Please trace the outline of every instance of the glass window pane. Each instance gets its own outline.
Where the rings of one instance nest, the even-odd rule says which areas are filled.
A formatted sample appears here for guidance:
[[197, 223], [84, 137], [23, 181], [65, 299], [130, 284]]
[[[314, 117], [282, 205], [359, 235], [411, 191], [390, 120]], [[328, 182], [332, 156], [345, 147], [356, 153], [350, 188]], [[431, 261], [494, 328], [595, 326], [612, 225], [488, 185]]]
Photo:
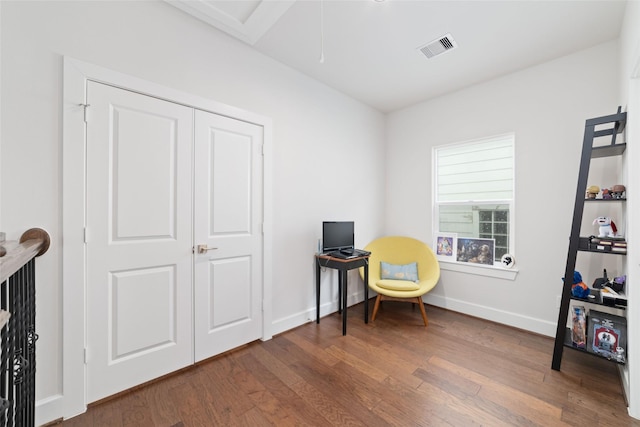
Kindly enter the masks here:
[[508, 240], [507, 236], [494, 236], [496, 244], [496, 246], [505, 247], [505, 248], [508, 247]]
[[492, 221], [492, 212], [490, 211], [480, 211], [479, 214], [479, 220], [483, 222], [488, 222]]
[[508, 210], [503, 210], [505, 211], [496, 211], [495, 214], [494, 218], [496, 222], [507, 222], [508, 220]]
[[477, 224], [474, 223], [474, 213], [472, 205], [439, 205], [439, 231], [457, 233], [460, 235], [476, 237], [478, 232], [477, 228]]
[[505, 235], [508, 234], [508, 224], [506, 223], [495, 223], [494, 226], [494, 230], [496, 234], [501, 234]]

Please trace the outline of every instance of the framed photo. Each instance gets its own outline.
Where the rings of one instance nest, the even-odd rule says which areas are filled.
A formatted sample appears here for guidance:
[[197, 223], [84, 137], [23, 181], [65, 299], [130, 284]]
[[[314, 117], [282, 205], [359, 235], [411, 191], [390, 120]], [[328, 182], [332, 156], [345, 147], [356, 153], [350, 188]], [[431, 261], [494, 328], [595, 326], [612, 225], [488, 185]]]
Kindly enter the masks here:
[[627, 333], [627, 323], [624, 317], [619, 316], [594, 310], [590, 310], [588, 318], [588, 340], [589, 344], [587, 348], [588, 352], [594, 353], [606, 358], [622, 363], [626, 363]]
[[457, 241], [457, 246], [456, 261], [469, 263], [489, 265], [493, 265], [495, 256], [495, 240], [493, 239], [476, 238], [468, 237], [459, 237]]
[[435, 233], [435, 242], [434, 246], [436, 255], [439, 260], [455, 262], [456, 261], [457, 233]]

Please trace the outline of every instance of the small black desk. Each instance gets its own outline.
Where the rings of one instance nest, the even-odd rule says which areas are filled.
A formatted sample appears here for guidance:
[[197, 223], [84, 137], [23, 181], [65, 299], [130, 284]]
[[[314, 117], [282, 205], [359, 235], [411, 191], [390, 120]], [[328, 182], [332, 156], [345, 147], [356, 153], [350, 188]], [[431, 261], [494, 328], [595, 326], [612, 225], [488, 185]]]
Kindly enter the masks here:
[[326, 255], [316, 255], [316, 299], [317, 317], [316, 322], [320, 323], [320, 279], [322, 267], [335, 269], [339, 271], [339, 310], [342, 314], [342, 323], [343, 335], [346, 335], [347, 313], [347, 271], [364, 266], [364, 321], [368, 324], [368, 268], [369, 256], [360, 257], [349, 259], [336, 258]]

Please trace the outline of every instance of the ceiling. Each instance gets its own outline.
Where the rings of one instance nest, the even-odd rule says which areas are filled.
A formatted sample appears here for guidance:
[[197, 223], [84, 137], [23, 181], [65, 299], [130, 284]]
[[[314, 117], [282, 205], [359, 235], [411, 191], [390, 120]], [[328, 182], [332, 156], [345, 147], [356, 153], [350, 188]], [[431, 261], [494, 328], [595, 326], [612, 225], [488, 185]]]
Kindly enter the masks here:
[[[626, 2], [621, 0], [503, 0], [499, 1], [363, 0], [254, 0], [215, 1], [211, 0], [165, 0], [171, 4], [252, 46], [256, 50], [327, 85], [383, 112], [394, 111], [434, 97], [541, 63], [617, 38], [622, 24]], [[419, 48], [448, 34], [458, 46], [428, 59]]]

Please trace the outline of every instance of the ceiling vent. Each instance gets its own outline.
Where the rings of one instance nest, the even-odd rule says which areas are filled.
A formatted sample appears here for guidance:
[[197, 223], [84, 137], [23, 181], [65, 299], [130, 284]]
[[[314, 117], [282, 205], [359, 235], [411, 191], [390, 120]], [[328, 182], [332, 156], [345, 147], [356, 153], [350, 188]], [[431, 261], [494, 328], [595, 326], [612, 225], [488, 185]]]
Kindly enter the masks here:
[[427, 58], [431, 58], [451, 50], [457, 47], [457, 44], [453, 38], [450, 34], [447, 34], [422, 46], [418, 48]]

